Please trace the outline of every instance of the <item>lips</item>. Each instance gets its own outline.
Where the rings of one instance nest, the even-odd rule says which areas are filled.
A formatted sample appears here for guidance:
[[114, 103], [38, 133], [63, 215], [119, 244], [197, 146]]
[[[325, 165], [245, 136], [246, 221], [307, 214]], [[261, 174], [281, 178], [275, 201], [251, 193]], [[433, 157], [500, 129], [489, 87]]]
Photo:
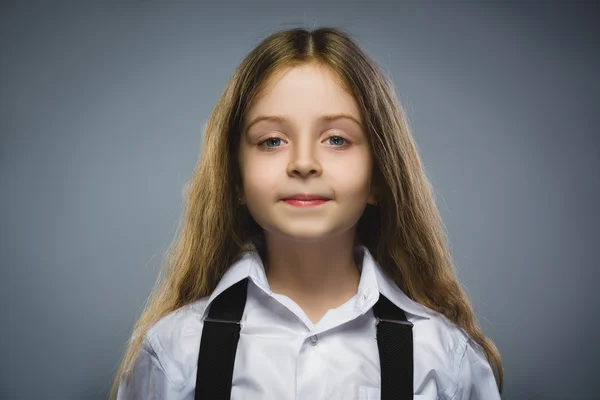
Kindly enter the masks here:
[[302, 200], [292, 199], [288, 199], [283, 202], [291, 206], [304, 208], [307, 207], [314, 207], [322, 205], [327, 203], [329, 200], [318, 199], [314, 200]]
[[286, 201], [290, 200], [305, 201], [325, 201], [330, 200], [330, 198], [326, 196], [319, 195], [313, 194], [292, 194], [294, 195], [287, 196], [282, 199], [282, 200]]

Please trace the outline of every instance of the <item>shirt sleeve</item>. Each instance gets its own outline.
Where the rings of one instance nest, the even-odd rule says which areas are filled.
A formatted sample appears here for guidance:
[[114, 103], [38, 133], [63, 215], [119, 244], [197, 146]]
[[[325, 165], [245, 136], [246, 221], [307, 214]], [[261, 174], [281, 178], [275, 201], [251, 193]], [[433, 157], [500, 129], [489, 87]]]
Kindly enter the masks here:
[[458, 384], [457, 391], [451, 400], [500, 400], [501, 398], [493, 372], [485, 354], [481, 348], [470, 340], [466, 344], [465, 351], [461, 359], [458, 380]]
[[120, 380], [117, 392], [117, 400], [135, 400], [139, 399], [148, 400], [172, 400], [181, 398], [181, 394], [167, 375], [164, 370], [156, 353], [151, 345], [145, 337], [142, 343], [136, 360], [131, 369], [124, 372]]

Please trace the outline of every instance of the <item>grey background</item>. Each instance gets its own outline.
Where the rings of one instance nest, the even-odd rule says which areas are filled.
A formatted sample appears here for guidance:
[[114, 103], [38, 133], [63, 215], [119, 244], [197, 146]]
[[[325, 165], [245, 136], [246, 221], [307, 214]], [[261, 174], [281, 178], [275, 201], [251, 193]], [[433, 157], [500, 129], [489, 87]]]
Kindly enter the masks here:
[[348, 30], [393, 79], [408, 116], [449, 234], [458, 270], [484, 330], [498, 346], [503, 357], [506, 381], [505, 399], [598, 399], [599, 313], [595, 267], [599, 250], [599, 84], [598, 7], [591, 2], [396, 2], [285, 2], [211, 5], [146, 1], [96, 4], [3, 2], [0, 9], [0, 310], [0, 399], [104, 399], [131, 329], [153, 285], [181, 213], [183, 187], [201, 151], [201, 130], [227, 79], [247, 52], [270, 32], [294, 26], [337, 26]]

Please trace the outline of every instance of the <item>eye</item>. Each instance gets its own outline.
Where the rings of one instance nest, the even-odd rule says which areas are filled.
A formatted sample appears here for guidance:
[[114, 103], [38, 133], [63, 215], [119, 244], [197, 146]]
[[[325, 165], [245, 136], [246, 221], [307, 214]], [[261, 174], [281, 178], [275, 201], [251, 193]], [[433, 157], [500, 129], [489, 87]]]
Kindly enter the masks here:
[[331, 144], [335, 147], [343, 147], [344, 145], [349, 143], [349, 141], [344, 138], [340, 136], [330, 136], [330, 137], [326, 139], [326, 140], [330, 141], [330, 145]]
[[[282, 138], [274, 137], [270, 137], [260, 142], [258, 145], [263, 148], [270, 149], [274, 149], [280, 146], [285, 143]], [[346, 139], [340, 136], [335, 135], [325, 139], [334, 147], [343, 147], [351, 143]]]
[[271, 137], [266, 139], [259, 143], [260, 148], [261, 147], [265, 147], [270, 149], [275, 148], [280, 146], [277, 146], [283, 142], [284, 141], [280, 138], [276, 137]]

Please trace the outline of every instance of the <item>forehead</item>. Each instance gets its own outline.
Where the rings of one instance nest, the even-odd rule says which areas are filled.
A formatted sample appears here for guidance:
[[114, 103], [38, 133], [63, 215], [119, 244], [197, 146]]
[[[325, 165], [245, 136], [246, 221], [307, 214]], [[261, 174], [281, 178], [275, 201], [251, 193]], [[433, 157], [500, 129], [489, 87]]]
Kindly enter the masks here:
[[317, 118], [322, 115], [340, 114], [344, 113], [352, 115], [360, 121], [360, 110], [355, 99], [341, 83], [340, 79], [327, 67], [310, 64], [285, 68], [273, 76], [255, 99], [252, 105], [246, 114], [245, 123], [262, 114], [279, 115], [292, 119], [297, 118]]

